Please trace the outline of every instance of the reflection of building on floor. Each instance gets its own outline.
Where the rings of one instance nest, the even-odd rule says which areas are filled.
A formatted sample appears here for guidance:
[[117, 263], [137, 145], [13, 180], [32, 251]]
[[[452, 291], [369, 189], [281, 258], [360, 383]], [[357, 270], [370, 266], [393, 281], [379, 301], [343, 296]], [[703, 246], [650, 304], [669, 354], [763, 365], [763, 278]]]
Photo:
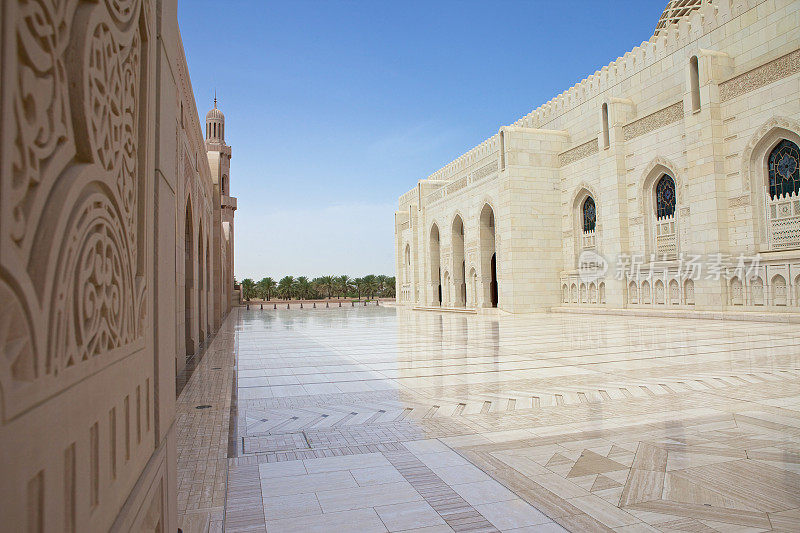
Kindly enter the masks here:
[[[654, 310], [800, 312], [800, 90], [800, 27], [794, 2], [681, 0], [669, 2], [651, 39], [499, 132], [422, 181], [400, 197], [395, 219], [395, 244], [398, 302], [409, 306], [496, 307], [512, 312], [528, 312], [556, 307], [625, 309], [650, 313]], [[597, 254], [604, 256], [613, 268], [578, 268]], [[704, 269], [700, 274], [689, 262], [698, 258]]]
[[233, 215], [237, 200], [230, 196], [230, 148], [224, 141], [224, 117], [215, 104], [207, 119], [204, 139], [177, 25], [177, 6], [174, 0], [31, 2], [14, 0], [2, 3], [2, 134], [0, 138], [0, 346], [3, 363], [0, 367], [0, 455], [4, 458], [0, 480], [0, 528], [16, 531], [177, 531], [177, 507], [175, 408], [176, 376], [216, 332], [230, 308], [233, 295]]
[[[354, 524], [404, 530], [416, 519], [419, 526], [458, 525], [460, 520], [503, 531], [531, 525], [545, 531], [595, 531], [649, 529], [725, 530], [734, 528], [793, 529], [800, 497], [795, 455], [800, 386], [798, 332], [778, 324], [708, 321], [699, 329], [696, 320], [570, 316], [551, 314], [494, 317], [445, 313], [421, 313], [399, 308], [360, 307], [314, 311], [237, 310], [225, 324], [188, 391], [225, 408], [198, 412], [188, 399], [179, 405], [179, 449], [198, 451], [193, 428], [229, 427], [230, 382], [212, 368], [237, 366], [236, 411], [230, 458], [227, 527], [266, 527], [267, 531]], [[213, 466], [229, 444], [223, 437], [204, 440], [201, 454], [186, 454], [187, 467], [180, 469], [183, 486], [196, 488], [203, 505], [212, 506]]]

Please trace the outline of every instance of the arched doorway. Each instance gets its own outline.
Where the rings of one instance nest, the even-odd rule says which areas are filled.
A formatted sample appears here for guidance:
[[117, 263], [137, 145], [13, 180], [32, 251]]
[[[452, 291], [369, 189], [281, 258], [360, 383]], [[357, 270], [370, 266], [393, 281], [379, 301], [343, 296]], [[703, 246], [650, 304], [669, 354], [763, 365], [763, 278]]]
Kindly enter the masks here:
[[493, 210], [489, 204], [485, 204], [481, 211], [479, 223], [480, 229], [480, 250], [481, 266], [482, 305], [485, 307], [497, 307], [499, 302], [499, 290], [497, 274], [497, 260], [495, 246], [495, 218]]
[[440, 269], [440, 240], [438, 227], [435, 223], [431, 229], [429, 239], [430, 282], [432, 299], [429, 305], [442, 305], [441, 267]]
[[184, 314], [185, 336], [185, 348], [187, 361], [195, 352], [192, 332], [193, 316], [192, 314], [194, 261], [193, 222], [191, 204], [191, 200], [189, 199], [186, 206], [185, 227], [184, 285], [185, 305]]
[[454, 297], [451, 303], [456, 306], [465, 306], [466, 302], [465, 291], [466, 293], [465, 276], [464, 237], [464, 226], [462, 218], [458, 215], [456, 215], [451, 226], [451, 240], [453, 257], [452, 272], [452, 282], [455, 290], [453, 291]]

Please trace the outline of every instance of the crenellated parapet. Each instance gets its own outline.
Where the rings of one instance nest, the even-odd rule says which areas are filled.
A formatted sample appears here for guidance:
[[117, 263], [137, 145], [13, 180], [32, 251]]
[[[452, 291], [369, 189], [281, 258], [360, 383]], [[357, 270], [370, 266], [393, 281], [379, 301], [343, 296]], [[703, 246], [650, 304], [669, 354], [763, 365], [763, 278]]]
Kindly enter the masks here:
[[[765, 1], [761, 0], [701, 0], [699, 4], [677, 21], [657, 29], [651, 38], [535, 109], [511, 125], [518, 127], [541, 128], [567, 112], [601, 95], [608, 90], [643, 71], [674, 52], [696, 41], [706, 34]], [[499, 153], [501, 142], [499, 132], [428, 176], [426, 180], [447, 182], [459, 178], [476, 163]]]
[[697, 8], [687, 14], [676, 22], [659, 29], [651, 38], [584, 79], [516, 121], [514, 125], [538, 128], [563, 114], [600, 95], [604, 92], [646, 69], [679, 49], [688, 45], [727, 22], [762, 3], [765, 0], [702, 0]]

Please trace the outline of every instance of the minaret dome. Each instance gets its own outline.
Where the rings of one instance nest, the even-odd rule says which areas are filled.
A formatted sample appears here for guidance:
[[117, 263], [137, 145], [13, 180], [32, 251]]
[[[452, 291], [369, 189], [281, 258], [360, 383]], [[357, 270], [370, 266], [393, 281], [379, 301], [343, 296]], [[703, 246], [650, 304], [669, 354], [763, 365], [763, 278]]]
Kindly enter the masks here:
[[224, 144], [224, 125], [225, 121], [224, 114], [217, 107], [217, 99], [215, 93], [213, 109], [208, 112], [206, 116], [206, 140], [209, 141]]

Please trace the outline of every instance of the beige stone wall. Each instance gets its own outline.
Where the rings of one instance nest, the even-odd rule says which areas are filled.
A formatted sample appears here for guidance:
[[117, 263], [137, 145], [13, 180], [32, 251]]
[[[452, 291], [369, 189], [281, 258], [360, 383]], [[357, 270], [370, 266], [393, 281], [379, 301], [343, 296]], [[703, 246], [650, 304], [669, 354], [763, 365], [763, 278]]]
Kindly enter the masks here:
[[[785, 0], [704, 2], [699, 9], [542, 106], [435, 173], [400, 198], [396, 221], [397, 264], [401, 303], [438, 306], [438, 281], [431, 265], [447, 259], [452, 239], [448, 229], [457, 212], [465, 215], [466, 249], [480, 251], [478, 214], [486, 203], [495, 211], [499, 308], [514, 312], [542, 310], [562, 305], [620, 308], [669, 307], [708, 310], [761, 310], [798, 312], [800, 300], [800, 221], [788, 221], [790, 243], [777, 244], [771, 236], [765, 158], [780, 138], [800, 141], [800, 2]], [[671, 174], [677, 185], [677, 212], [668, 225], [654, 215], [654, 186], [663, 173]], [[720, 279], [688, 279], [682, 266], [687, 258], [700, 255], [706, 263], [718, 253], [727, 257], [720, 266], [728, 274]], [[584, 250], [596, 251], [612, 263], [612, 270], [589, 283], [579, 276], [578, 259]], [[583, 233], [580, 207], [587, 196], [592, 196], [598, 209], [595, 233]], [[753, 266], [752, 279], [740, 280], [742, 287], [730, 288], [738, 255], [747, 254], [747, 267]], [[644, 258], [639, 272], [616, 277], [613, 266], [638, 253]], [[440, 259], [431, 255], [429, 227], [435, 222], [441, 233]], [[699, 110], [693, 102], [691, 60], [697, 59]], [[477, 294], [485, 296], [488, 279], [476, 259]], [[400, 266], [406, 243], [412, 248], [413, 265]], [[493, 164], [499, 169], [483, 179], [476, 177]], [[468, 302], [468, 306], [487, 307], [486, 298]], [[443, 305], [462, 305], [459, 300], [443, 298]], [[652, 296], [641, 298], [645, 283]], [[761, 254], [755, 266], [748, 257]], [[604, 104], [609, 118], [604, 128]]]
[[[193, 280], [215, 280], [214, 259], [222, 249], [212, 243], [223, 227], [214, 221], [214, 188], [178, 32], [175, 0], [41, 2], [12, 0], [0, 4], [2, 93], [0, 97], [0, 302], [0, 454], [4, 458], [0, 485], [0, 528], [4, 531], [176, 531], [175, 376], [184, 355], [184, 264], [190, 266]], [[191, 334], [213, 334], [217, 316], [214, 282], [190, 295], [195, 311]], [[190, 197], [194, 219], [191, 233], [197, 245], [201, 230], [209, 260], [184, 262], [185, 206]]]

